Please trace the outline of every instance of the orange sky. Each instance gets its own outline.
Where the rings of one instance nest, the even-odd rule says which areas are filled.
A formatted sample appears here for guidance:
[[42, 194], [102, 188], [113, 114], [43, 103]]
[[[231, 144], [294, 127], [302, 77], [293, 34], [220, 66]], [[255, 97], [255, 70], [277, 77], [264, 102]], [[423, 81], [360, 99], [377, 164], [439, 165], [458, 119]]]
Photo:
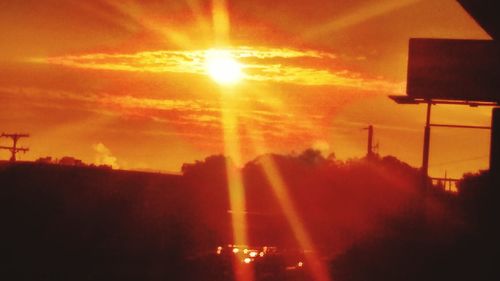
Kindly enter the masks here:
[[[488, 35], [453, 1], [410, 0], [398, 1], [312, 1], [300, 0], [278, 1], [201, 1], [197, 0], [161, 1], [62, 1], [1, 1], [0, 11], [0, 132], [30, 132], [32, 137], [20, 143], [30, 147], [30, 152], [19, 157], [25, 161], [44, 156], [62, 157], [68, 155], [90, 162], [112, 163], [121, 168], [178, 171], [183, 163], [224, 152], [224, 132], [232, 131], [229, 141], [240, 142], [242, 161], [251, 160], [261, 148], [256, 148], [255, 143], [265, 144], [265, 151], [284, 153], [315, 147], [343, 159], [362, 156], [365, 152], [366, 132], [362, 128], [373, 123], [381, 155], [393, 155], [415, 166], [420, 166], [425, 106], [397, 105], [386, 97], [390, 94], [403, 94], [405, 89], [408, 39], [412, 37], [487, 39]], [[463, 172], [487, 168], [490, 132], [435, 128], [432, 132], [430, 171], [433, 176], [460, 176]], [[246, 79], [228, 89], [223, 89], [207, 76], [203, 62], [206, 51], [213, 48], [225, 48], [241, 62]], [[470, 108], [442, 105], [434, 107], [433, 122], [489, 125], [491, 108]], [[230, 128], [223, 125], [221, 107], [228, 104], [238, 123]], [[8, 152], [1, 151], [0, 159], [8, 159]], [[8, 145], [7, 139], [2, 139], [0, 145]]]

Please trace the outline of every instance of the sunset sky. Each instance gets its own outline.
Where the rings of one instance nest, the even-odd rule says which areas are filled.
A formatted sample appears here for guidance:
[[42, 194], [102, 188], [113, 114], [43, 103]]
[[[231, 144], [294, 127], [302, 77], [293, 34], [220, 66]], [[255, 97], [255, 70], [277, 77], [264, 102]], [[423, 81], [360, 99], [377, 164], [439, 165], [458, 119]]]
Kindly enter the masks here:
[[[31, 150], [18, 156], [23, 160], [32, 160], [46, 156], [73, 156], [87, 163], [112, 164], [117, 168], [179, 171], [182, 163], [200, 160], [211, 154], [228, 153], [242, 164], [263, 152], [291, 153], [314, 147], [343, 160], [365, 155], [367, 132], [362, 128], [373, 124], [380, 155], [393, 155], [414, 166], [420, 166], [425, 112], [424, 105], [397, 105], [386, 96], [405, 93], [408, 39], [414, 37], [480, 39], [490, 38], [455, 1], [412, 0], [342, 1], [275, 0], [227, 1], [176, 0], [132, 1], [91, 0], [87, 1], [26, 0], [22, 1], [1, 1], [0, 9], [0, 133], [28, 132], [32, 136], [19, 142]], [[462, 172], [488, 168], [489, 131], [440, 128], [432, 128], [430, 170], [431, 176], [461, 176]], [[433, 108], [433, 122], [488, 126], [492, 108], [474, 108], [438, 105]], [[230, 84], [220, 84], [208, 75], [207, 59], [213, 52], [221, 52], [233, 58], [241, 68], [241, 80]], [[10, 153], [1, 150], [0, 159], [7, 160]], [[0, 139], [0, 145], [9, 145], [8, 139]]]

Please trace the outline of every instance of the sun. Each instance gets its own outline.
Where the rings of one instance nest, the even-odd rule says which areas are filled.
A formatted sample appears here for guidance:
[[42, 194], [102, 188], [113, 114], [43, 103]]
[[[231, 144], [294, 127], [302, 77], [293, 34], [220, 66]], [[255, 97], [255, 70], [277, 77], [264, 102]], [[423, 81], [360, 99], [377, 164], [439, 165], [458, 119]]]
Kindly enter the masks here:
[[234, 84], [238, 82], [243, 78], [242, 65], [233, 57], [229, 51], [225, 50], [211, 50], [206, 52], [205, 59], [205, 66], [207, 72], [213, 80], [220, 84], [225, 85], [230, 85]]

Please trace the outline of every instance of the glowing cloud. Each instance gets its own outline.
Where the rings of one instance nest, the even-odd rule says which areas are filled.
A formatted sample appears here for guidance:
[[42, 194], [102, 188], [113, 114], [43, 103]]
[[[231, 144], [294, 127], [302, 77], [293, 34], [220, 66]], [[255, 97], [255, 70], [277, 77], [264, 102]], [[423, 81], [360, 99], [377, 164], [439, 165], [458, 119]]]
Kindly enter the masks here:
[[[247, 80], [315, 86], [332, 86], [352, 88], [363, 90], [396, 93], [403, 92], [404, 84], [390, 81], [380, 78], [367, 78], [359, 73], [343, 69], [332, 69], [331, 67], [338, 58], [335, 54], [310, 50], [301, 50], [282, 48], [248, 47], [236, 47], [216, 50], [225, 53], [241, 63], [242, 78]], [[207, 75], [206, 58], [213, 54], [214, 50], [165, 50], [161, 51], [148, 51], [129, 54], [111, 54], [101, 53], [29, 59], [31, 62], [52, 64], [85, 69], [108, 70], [138, 72], [169, 73], [182, 73], [200, 75]], [[310, 64], [305, 64], [306, 59]]]
[[118, 164], [117, 163], [117, 158], [112, 155], [110, 150], [102, 143], [98, 143], [93, 145], [93, 148], [96, 154], [95, 159], [95, 164], [98, 165], [106, 165], [110, 166], [114, 168], [119, 168]]

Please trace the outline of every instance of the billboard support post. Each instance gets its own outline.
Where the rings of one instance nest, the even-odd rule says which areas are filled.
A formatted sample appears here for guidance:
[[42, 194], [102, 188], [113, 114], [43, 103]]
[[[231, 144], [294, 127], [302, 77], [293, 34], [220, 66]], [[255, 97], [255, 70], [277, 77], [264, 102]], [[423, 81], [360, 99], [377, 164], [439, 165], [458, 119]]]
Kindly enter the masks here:
[[492, 109], [491, 133], [490, 152], [490, 172], [493, 178], [494, 183], [500, 183], [500, 106]]
[[427, 100], [426, 122], [424, 131], [423, 150], [422, 165], [421, 169], [422, 177], [422, 181], [424, 189], [427, 189], [428, 175], [429, 158], [430, 142], [430, 128], [431, 108], [432, 104], [431, 100]]

